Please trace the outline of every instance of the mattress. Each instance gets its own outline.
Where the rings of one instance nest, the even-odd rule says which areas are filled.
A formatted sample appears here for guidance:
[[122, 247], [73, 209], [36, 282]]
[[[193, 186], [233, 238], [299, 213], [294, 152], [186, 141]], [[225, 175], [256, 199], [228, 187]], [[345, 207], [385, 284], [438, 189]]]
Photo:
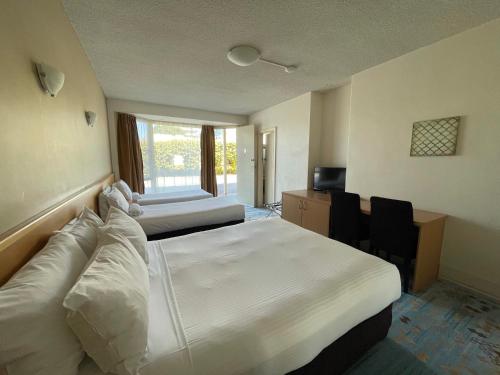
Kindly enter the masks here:
[[[378, 313], [399, 298], [401, 292], [399, 273], [396, 267], [383, 260], [294, 225], [279, 218], [249, 222], [191, 235], [148, 243], [150, 282], [150, 324], [147, 353], [140, 371], [140, 375], [181, 374], [283, 374], [309, 363], [319, 352], [358, 324]], [[92, 362], [88, 360], [82, 364], [81, 375], [96, 375], [100, 373]]]
[[139, 223], [148, 236], [172, 231], [201, 226], [226, 223], [232, 221], [240, 221], [245, 219], [245, 210], [243, 205], [237, 202], [236, 198], [228, 197], [217, 197], [192, 201], [164, 204], [143, 206], [144, 213], [138, 217], [134, 217]]
[[212, 198], [213, 195], [201, 189], [197, 189], [195, 190], [191, 190], [165, 193], [145, 194], [141, 195], [137, 202], [140, 206], [159, 204], [171, 203], [189, 201], [197, 200], [201, 199]]

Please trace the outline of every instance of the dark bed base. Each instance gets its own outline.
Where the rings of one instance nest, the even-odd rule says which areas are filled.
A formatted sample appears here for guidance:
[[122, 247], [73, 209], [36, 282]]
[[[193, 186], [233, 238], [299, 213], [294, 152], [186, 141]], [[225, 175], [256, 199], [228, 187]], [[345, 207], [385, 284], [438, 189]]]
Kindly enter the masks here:
[[152, 241], [175, 237], [209, 230], [223, 227], [237, 224], [245, 222], [242, 220], [237, 220], [235, 221], [231, 221], [224, 223], [202, 226], [187, 228], [158, 234], [147, 236], [147, 241]]
[[382, 339], [386, 337], [392, 321], [392, 303], [379, 313], [364, 321], [353, 328], [319, 353], [311, 362], [304, 366], [287, 374], [289, 375], [327, 375], [342, 374], [360, 358], [365, 352]]

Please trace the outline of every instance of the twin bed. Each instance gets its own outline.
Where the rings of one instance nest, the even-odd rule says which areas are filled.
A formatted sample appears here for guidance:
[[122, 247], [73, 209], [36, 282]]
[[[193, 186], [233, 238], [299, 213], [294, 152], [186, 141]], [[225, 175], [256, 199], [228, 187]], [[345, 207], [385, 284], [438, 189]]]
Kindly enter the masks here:
[[[146, 243], [149, 280], [149, 325], [147, 337], [147, 351], [141, 363], [139, 375], [177, 374], [338, 374], [345, 370], [369, 348], [386, 336], [391, 322], [391, 305], [401, 294], [398, 269], [385, 261], [277, 218], [272, 218]], [[87, 357], [80, 363], [78, 375], [103, 375], [91, 358]], [[2, 363], [2, 353], [0, 344], [0, 370], [9, 364]]]
[[[128, 200], [133, 201], [140, 206], [140, 215], [134, 216], [137, 221], [141, 225], [149, 240], [154, 240], [178, 236], [240, 223], [245, 219], [245, 207], [233, 197], [215, 197], [211, 194], [201, 189], [164, 193], [146, 194], [140, 195], [132, 192], [126, 183], [121, 180], [112, 185]], [[109, 206], [114, 204], [105, 196], [110, 193], [105, 189], [100, 195], [100, 214], [102, 218], [106, 218]], [[125, 212], [128, 207], [121, 207]]]

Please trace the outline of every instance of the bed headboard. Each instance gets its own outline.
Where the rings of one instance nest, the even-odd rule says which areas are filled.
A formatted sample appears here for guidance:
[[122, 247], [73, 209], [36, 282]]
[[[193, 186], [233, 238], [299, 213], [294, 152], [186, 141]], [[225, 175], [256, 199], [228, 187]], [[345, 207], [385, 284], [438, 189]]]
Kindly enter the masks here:
[[53, 232], [60, 229], [77, 215], [86, 206], [94, 210], [97, 210], [97, 204], [98, 196], [103, 187], [107, 186], [113, 183], [115, 175], [111, 174], [104, 178], [82, 189], [54, 206], [49, 208], [10, 231], [0, 236], [0, 287], [35, 254], [44, 247]]

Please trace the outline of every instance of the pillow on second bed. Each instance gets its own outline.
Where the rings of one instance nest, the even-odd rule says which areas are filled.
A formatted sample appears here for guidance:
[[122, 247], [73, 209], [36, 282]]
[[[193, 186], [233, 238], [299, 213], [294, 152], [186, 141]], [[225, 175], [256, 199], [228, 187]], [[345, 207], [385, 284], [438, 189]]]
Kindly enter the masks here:
[[127, 238], [132, 244], [136, 250], [146, 263], [148, 262], [146, 249], [147, 237], [144, 231], [138, 222], [121, 210], [111, 206], [108, 215], [104, 228], [112, 228]]
[[63, 305], [68, 310], [67, 323], [78, 337], [88, 355], [93, 358], [102, 371], [123, 375], [135, 375], [146, 350], [149, 318], [148, 312], [149, 290], [149, 279], [147, 267], [129, 240], [112, 229], [112, 228], [100, 230], [98, 244], [94, 257], [64, 300]]
[[113, 184], [114, 188], [115, 187], [121, 192], [127, 201], [131, 202], [133, 193], [129, 186], [125, 181], [121, 180], [118, 181]]
[[129, 203], [124, 196], [116, 187], [112, 187], [110, 191], [106, 193], [105, 191], [104, 194], [108, 203], [110, 207], [115, 207], [127, 213], [128, 213], [129, 207]]

